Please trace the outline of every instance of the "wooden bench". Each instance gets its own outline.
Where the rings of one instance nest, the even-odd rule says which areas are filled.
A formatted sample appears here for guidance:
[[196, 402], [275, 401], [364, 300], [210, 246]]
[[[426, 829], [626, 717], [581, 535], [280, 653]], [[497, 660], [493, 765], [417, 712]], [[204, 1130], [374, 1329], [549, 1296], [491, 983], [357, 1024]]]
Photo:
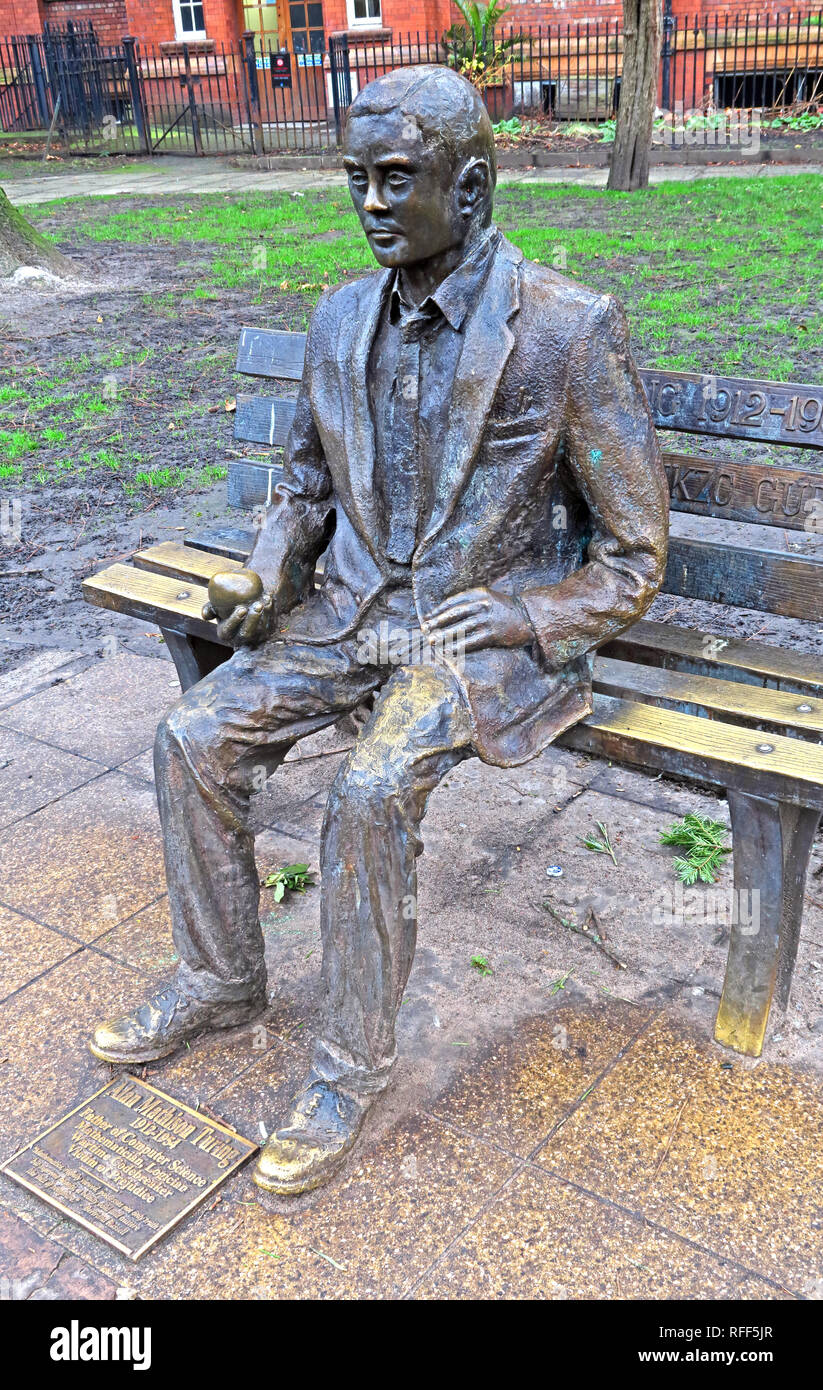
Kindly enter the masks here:
[[[716, 1040], [748, 1055], [760, 1055], [773, 998], [782, 1009], [787, 1005], [799, 937], [807, 865], [823, 802], [823, 659], [745, 639], [721, 638], [683, 626], [644, 620], [601, 648], [594, 665], [595, 710], [559, 740], [563, 746], [722, 789], [728, 798], [733, 832], [734, 887], [748, 904], [750, 890], [759, 891], [760, 928], [753, 934], [745, 921], [732, 925], [724, 986], [715, 1029]], [[136, 554], [131, 565], [114, 564], [84, 583], [84, 595], [92, 602], [160, 626], [185, 689], [230, 655], [200, 615], [210, 574], [245, 561], [255, 532], [246, 525], [209, 531], [183, 545], [164, 542]], [[823, 450], [823, 388], [647, 370], [641, 373], [658, 429]], [[663, 593], [800, 618], [823, 615], [823, 559], [770, 548], [672, 536]], [[800, 469], [667, 451], [664, 455], [673, 509], [725, 522], [756, 522], [789, 531], [823, 531], [823, 475]], [[296, 383], [302, 374], [305, 335], [246, 328], [241, 336], [236, 369], [252, 376]], [[238, 395], [235, 431], [236, 439], [275, 449], [284, 445], [294, 411], [294, 396]], [[281, 471], [275, 454], [234, 460], [229, 467], [229, 501], [235, 507], [253, 508], [269, 501]]]

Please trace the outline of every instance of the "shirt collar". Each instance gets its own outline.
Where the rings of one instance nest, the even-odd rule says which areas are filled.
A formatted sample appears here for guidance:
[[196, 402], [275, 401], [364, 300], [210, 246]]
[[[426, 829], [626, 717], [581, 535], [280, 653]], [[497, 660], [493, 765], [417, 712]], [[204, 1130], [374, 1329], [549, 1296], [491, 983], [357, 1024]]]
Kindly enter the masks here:
[[[496, 227], [490, 227], [468, 255], [441, 283], [437, 288], [419, 307], [419, 314], [433, 314], [435, 305], [455, 331], [460, 330], [475, 300], [478, 291], [487, 271], [493, 249], [500, 237]], [[400, 271], [395, 276], [391, 293], [392, 318], [396, 321], [400, 314], [409, 312], [411, 308], [403, 298], [400, 286]]]

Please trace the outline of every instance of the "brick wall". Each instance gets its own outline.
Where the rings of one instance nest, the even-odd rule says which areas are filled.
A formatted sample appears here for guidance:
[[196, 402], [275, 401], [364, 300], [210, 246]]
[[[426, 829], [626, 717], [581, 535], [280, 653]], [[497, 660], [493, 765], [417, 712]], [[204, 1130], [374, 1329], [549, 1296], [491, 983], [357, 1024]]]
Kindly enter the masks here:
[[38, 0], [0, 0], [0, 37], [14, 35], [40, 32], [42, 28], [42, 20]]
[[[126, 31], [149, 46], [172, 42], [176, 39], [172, 0], [125, 0], [128, 27]], [[241, 29], [239, 21], [240, 7], [231, 0], [204, 0], [204, 19], [207, 38], [221, 44], [236, 45]]]
[[[118, 43], [124, 35], [130, 33], [145, 43], [156, 44], [172, 41], [176, 38], [172, 0], [0, 0], [0, 37], [14, 34], [42, 32], [43, 21], [62, 24], [69, 20], [85, 22], [91, 20], [100, 39], [104, 43]], [[239, 20], [240, 6], [231, 0], [204, 0], [204, 12], [207, 37], [221, 43], [235, 45], [241, 31]]]
[[63, 26], [70, 20], [75, 22], [82, 21], [85, 27], [87, 21], [92, 21], [96, 34], [102, 44], [118, 44], [125, 31], [126, 15], [125, 0], [83, 0], [82, 4], [74, 0], [51, 0], [47, 3], [41, 3], [41, 10], [44, 20], [50, 23]]
[[[0, 35], [40, 32], [44, 19], [62, 23], [69, 19], [93, 21], [103, 42], [117, 42], [127, 31], [150, 45], [175, 40], [172, 0], [0, 0]], [[502, 26], [529, 27], [541, 25], [618, 20], [622, 14], [621, 0], [513, 0]], [[427, 31], [432, 38], [461, 18], [450, 0], [382, 0], [383, 24], [397, 35]], [[804, 0], [794, 5], [778, 0], [759, 7], [751, 0], [673, 0], [675, 16], [754, 15], [758, 10], [778, 15], [820, 12], [823, 0]], [[240, 0], [204, 0], [206, 35], [220, 44], [235, 45], [242, 29]], [[348, 29], [347, 0], [323, 0], [327, 33]]]

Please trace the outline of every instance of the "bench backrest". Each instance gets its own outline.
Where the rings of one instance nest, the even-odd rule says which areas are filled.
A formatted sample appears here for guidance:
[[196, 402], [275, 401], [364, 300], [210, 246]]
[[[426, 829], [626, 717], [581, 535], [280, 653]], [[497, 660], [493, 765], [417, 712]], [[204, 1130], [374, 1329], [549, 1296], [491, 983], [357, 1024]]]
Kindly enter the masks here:
[[[648, 369], [639, 370], [657, 429], [691, 435], [762, 442], [778, 447], [823, 449], [823, 387]], [[753, 523], [815, 534], [823, 533], [823, 474], [761, 462], [738, 462], [723, 458], [663, 450], [663, 460], [669, 484], [672, 510], [728, 521]], [[673, 537], [663, 591], [683, 597], [704, 599], [792, 617], [815, 618], [823, 612], [823, 559], [789, 554], [785, 550]], [[236, 367], [238, 373], [279, 381], [298, 382], [302, 376], [306, 334], [250, 328], [241, 331]], [[295, 409], [294, 396], [237, 395], [235, 439], [278, 448], [285, 444]], [[261, 501], [259, 476], [245, 497], [242, 477], [235, 479], [233, 504], [246, 506]], [[268, 495], [279, 471], [274, 460], [256, 471], [268, 477]]]

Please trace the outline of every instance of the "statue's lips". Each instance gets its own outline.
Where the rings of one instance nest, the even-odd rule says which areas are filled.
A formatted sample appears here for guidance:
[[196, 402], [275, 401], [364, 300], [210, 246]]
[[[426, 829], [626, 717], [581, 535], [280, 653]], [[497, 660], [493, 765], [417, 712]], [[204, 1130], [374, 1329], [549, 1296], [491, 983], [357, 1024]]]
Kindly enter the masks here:
[[387, 246], [401, 238], [402, 232], [385, 229], [375, 229], [367, 233], [369, 240], [375, 243], [379, 246]]

